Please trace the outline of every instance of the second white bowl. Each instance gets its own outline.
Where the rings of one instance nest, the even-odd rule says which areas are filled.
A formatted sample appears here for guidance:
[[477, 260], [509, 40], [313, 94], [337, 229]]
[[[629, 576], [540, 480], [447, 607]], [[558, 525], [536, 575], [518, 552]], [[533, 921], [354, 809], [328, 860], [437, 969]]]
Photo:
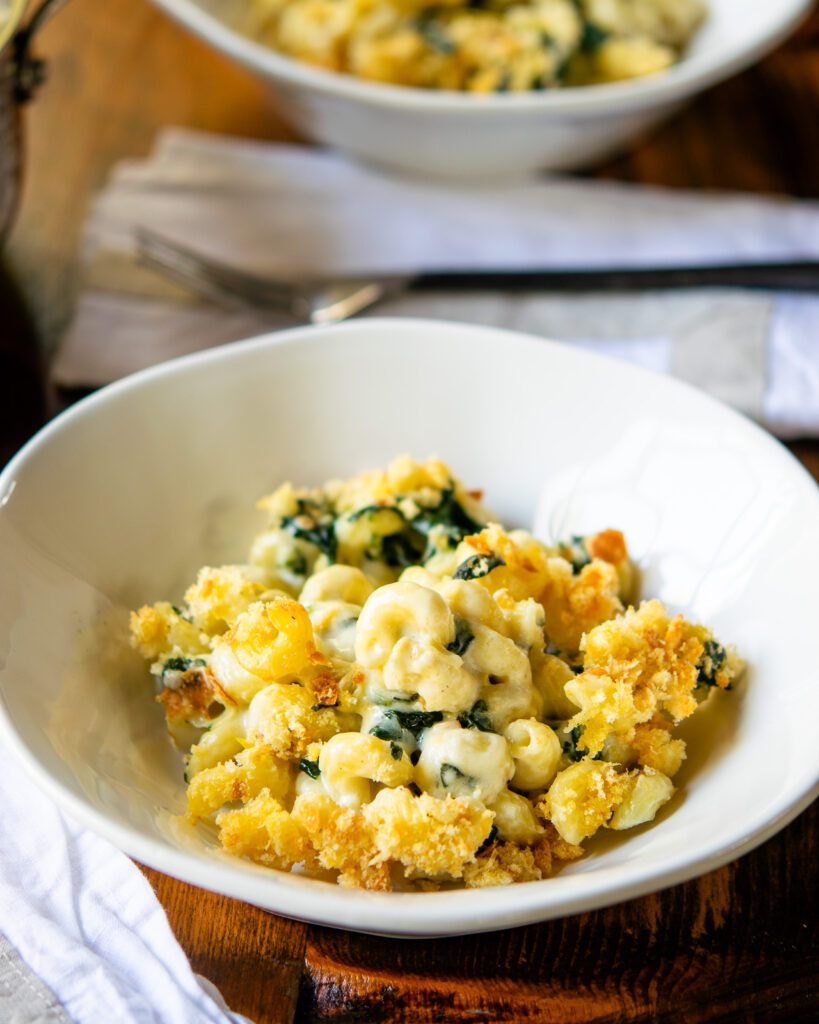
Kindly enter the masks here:
[[305, 136], [390, 168], [443, 176], [512, 176], [542, 170], [567, 170], [589, 165], [621, 149], [697, 93], [753, 63], [783, 39], [812, 4], [810, 0], [709, 0], [710, 15], [682, 62], [667, 73], [615, 84], [539, 92], [484, 96], [383, 85], [316, 68], [277, 53], [236, 33], [215, 15], [231, 0], [154, 0], [174, 17], [219, 49], [268, 79], [282, 99], [282, 111]]

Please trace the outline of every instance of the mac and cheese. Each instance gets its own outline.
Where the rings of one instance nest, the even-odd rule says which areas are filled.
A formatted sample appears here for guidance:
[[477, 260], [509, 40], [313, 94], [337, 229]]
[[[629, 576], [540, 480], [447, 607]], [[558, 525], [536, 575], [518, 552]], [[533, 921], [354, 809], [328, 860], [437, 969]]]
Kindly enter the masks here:
[[346, 884], [374, 888], [496, 885], [548, 877], [558, 863], [582, 856], [582, 845], [602, 829], [624, 830], [649, 822], [674, 793], [672, 779], [685, 757], [685, 744], [673, 731], [717, 689], [730, 689], [742, 665], [706, 628], [669, 614], [658, 600], [636, 603], [637, 576], [622, 535], [613, 529], [551, 545], [493, 522], [478, 491], [467, 491], [443, 462], [403, 457], [381, 470], [310, 490], [284, 485], [259, 503], [271, 520], [251, 546], [248, 564], [203, 568], [179, 605], [160, 602], [132, 613], [132, 643], [148, 659], [174, 742], [186, 752], [188, 818], [214, 827], [225, 850], [271, 867], [304, 870]]
[[486, 93], [540, 90], [613, 81], [653, 74], [674, 65], [706, 16], [704, 0], [437, 0], [252, 0], [234, 5], [233, 22], [237, 28], [285, 54], [329, 70], [343, 72], [369, 80], [407, 86]]

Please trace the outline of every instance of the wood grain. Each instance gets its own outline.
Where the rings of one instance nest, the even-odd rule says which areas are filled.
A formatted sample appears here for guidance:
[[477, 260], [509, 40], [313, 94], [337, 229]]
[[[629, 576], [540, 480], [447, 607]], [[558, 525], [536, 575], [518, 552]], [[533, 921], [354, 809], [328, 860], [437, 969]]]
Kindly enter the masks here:
[[[145, 869], [194, 968], [217, 983], [231, 1006], [261, 1024], [300, 1022], [549, 1022], [595, 1024], [629, 1022], [791, 1024], [819, 1020], [819, 944], [815, 887], [819, 811], [815, 805], [774, 839], [734, 864], [672, 889], [602, 911], [494, 934], [433, 941], [383, 940], [291, 922]], [[88, 202], [116, 160], [148, 152], [158, 127], [172, 123], [266, 138], [290, 137], [272, 96], [261, 82], [190, 37], [143, 0], [73, 0], [46, 29], [40, 48], [51, 64], [51, 80], [28, 115], [29, 165], [21, 215], [10, 244], [10, 258], [34, 311], [44, 345], [50, 349], [70, 313], [77, 273], [75, 255]], [[632, 151], [593, 173], [599, 176], [682, 187], [725, 188], [819, 197], [819, 16], [815, 15], [789, 44], [753, 70], [709, 92]], [[791, 447], [819, 480], [819, 443], [805, 442]]]

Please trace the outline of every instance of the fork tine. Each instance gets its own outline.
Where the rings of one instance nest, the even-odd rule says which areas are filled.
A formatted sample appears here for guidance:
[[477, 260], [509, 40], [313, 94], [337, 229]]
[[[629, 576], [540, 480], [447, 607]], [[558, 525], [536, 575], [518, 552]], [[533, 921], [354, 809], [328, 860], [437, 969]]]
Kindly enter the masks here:
[[147, 264], [166, 273], [197, 292], [217, 301], [228, 302], [234, 306], [261, 308], [280, 313], [285, 313], [294, 318], [306, 319], [309, 314], [309, 306], [300, 287], [285, 282], [263, 279], [230, 267], [202, 255], [151, 230], [139, 228], [136, 233], [139, 257]]
[[403, 291], [412, 278], [399, 276], [352, 279], [318, 280], [294, 283], [266, 279], [226, 265], [194, 251], [152, 230], [143, 228], [136, 230], [138, 256], [142, 262], [212, 300], [235, 307], [260, 309], [286, 315], [292, 318], [317, 324], [335, 323], [352, 317], [385, 298]]

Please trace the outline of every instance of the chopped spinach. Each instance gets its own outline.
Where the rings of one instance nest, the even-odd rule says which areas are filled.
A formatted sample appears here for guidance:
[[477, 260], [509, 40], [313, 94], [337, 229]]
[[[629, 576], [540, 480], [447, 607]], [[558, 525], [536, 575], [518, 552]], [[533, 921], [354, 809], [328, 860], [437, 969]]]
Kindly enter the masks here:
[[582, 760], [583, 756], [588, 752], [586, 748], [578, 749], [577, 744], [583, 731], [582, 726], [576, 726], [569, 732], [568, 737], [562, 744], [563, 753], [572, 761], [575, 762]]
[[446, 646], [448, 650], [462, 657], [465, 653], [474, 639], [474, 634], [468, 620], [456, 615], [455, 620], [456, 633], [455, 638], [451, 643]]
[[[583, 726], [575, 726], [569, 733], [569, 738], [562, 743], [563, 752], [571, 761], [576, 762], [580, 761], [589, 755], [589, 751], [587, 747], [582, 747], [578, 746], [583, 730]], [[591, 760], [603, 760], [603, 754], [599, 752]]]
[[349, 522], [354, 522], [366, 516], [370, 517], [377, 514], [385, 512], [389, 512], [394, 514], [402, 520], [406, 521], [404, 516], [400, 509], [394, 506], [382, 505], [370, 505], [359, 508], [348, 514], [347, 518]]
[[370, 730], [371, 734], [383, 739], [397, 740], [401, 738], [403, 731], [409, 732], [417, 742], [421, 732], [444, 719], [441, 711], [400, 711], [393, 708], [385, 709], [380, 723]]
[[299, 769], [306, 774], [312, 779], [318, 779], [321, 773], [319, 766], [317, 761], [313, 761], [307, 758], [302, 758], [299, 762]]
[[477, 554], [468, 558], [458, 566], [452, 578], [472, 581], [487, 575], [494, 569], [507, 563], [501, 558], [494, 555], [483, 555]]
[[297, 575], [305, 575], [308, 570], [307, 560], [303, 552], [295, 548], [284, 562], [284, 567]]
[[397, 743], [393, 741], [390, 744], [390, 751], [391, 757], [395, 760], [401, 760], [403, 753], [403, 748]]
[[370, 733], [383, 740], [398, 741], [402, 739], [405, 732], [410, 733], [417, 743], [421, 732], [443, 719], [443, 714], [439, 711], [426, 712], [422, 711], [401, 711], [394, 708], [384, 709], [382, 717], [379, 723], [370, 729]]
[[431, 48], [442, 54], [450, 54], [455, 52], [456, 47], [454, 42], [447, 33], [443, 24], [438, 20], [439, 8], [432, 6], [421, 11], [415, 20], [415, 27], [417, 31]]
[[320, 523], [308, 516], [289, 516], [282, 518], [281, 527], [298, 539], [303, 540], [316, 546], [331, 561], [335, 561], [337, 546], [337, 540], [334, 529], [334, 522]]
[[404, 729], [411, 733], [417, 740], [421, 732], [444, 719], [441, 711], [399, 711], [392, 709], [387, 711], [387, 715], [394, 715]]
[[448, 788], [460, 778], [469, 779], [467, 775], [457, 767], [451, 764], [443, 763], [440, 770], [440, 781], [443, 786]]
[[337, 541], [332, 513], [327, 506], [317, 501], [303, 498], [297, 500], [297, 511], [296, 515], [281, 517], [280, 526], [296, 538], [314, 545], [332, 562], [336, 561]]
[[448, 534], [459, 542], [464, 537], [481, 531], [485, 525], [472, 518], [458, 501], [455, 496], [454, 488], [450, 486], [441, 492], [441, 500], [437, 506], [430, 508], [423, 508], [412, 520], [414, 527], [426, 535], [435, 527], [443, 527]]
[[717, 686], [716, 676], [725, 663], [727, 655], [725, 648], [714, 640], [705, 641], [703, 654], [697, 664], [698, 673], [697, 680], [698, 686], [705, 685], [713, 687]]
[[479, 855], [491, 846], [499, 837], [499, 831], [496, 825], [493, 823], [485, 840], [481, 844], [476, 851], [476, 855]]
[[610, 34], [607, 30], [596, 24], [589, 21], [585, 21], [580, 42], [580, 48], [584, 53], [593, 54], [597, 52], [609, 38]]
[[174, 656], [165, 661], [162, 667], [162, 672], [163, 676], [167, 672], [184, 672], [190, 669], [204, 667], [206, 663], [204, 658], [192, 658]]
[[401, 739], [403, 731], [400, 725], [396, 720], [384, 718], [381, 722], [370, 730], [370, 734], [375, 736], [380, 739], [387, 741], [392, 741]]
[[563, 555], [571, 562], [573, 575], [578, 575], [586, 565], [590, 564], [591, 558], [586, 546], [586, 538], [581, 535], [573, 535], [568, 543], [561, 545]]
[[[389, 566], [405, 568], [409, 566], [417, 565], [423, 558], [426, 547], [426, 541], [415, 531], [407, 531], [384, 536], [380, 540], [380, 556]], [[373, 553], [373, 557], [377, 558], [379, 553]]]
[[489, 732], [493, 732], [493, 725], [488, 713], [488, 708], [485, 700], [477, 700], [468, 711], [461, 712], [458, 716], [458, 721], [463, 728], [474, 728], [482, 731]]

